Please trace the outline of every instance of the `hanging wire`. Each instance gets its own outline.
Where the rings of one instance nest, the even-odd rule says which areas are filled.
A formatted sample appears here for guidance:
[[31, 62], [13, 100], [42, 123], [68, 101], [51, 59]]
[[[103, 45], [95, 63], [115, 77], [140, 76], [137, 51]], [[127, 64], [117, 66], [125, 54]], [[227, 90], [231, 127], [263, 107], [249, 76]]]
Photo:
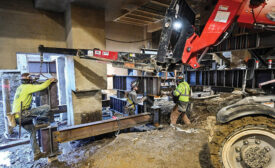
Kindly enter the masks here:
[[130, 41], [122, 41], [108, 38], [104, 38], [107, 40], [120, 43], [137, 43], [147, 41], [152, 40], [152, 38], [144, 39], [144, 40]]

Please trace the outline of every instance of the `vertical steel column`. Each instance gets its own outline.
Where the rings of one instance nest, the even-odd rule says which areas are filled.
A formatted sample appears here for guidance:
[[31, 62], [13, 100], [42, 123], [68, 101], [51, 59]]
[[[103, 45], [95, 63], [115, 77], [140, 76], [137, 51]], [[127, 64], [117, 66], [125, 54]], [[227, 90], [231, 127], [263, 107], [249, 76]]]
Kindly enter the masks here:
[[5, 127], [5, 131], [4, 135], [9, 135], [13, 133], [13, 131], [11, 127], [9, 127], [7, 117], [7, 115], [11, 113], [10, 100], [10, 84], [8, 79], [2, 79], [2, 90], [3, 106], [4, 122]]
[[[144, 83], [144, 96], [147, 96], [147, 78], [145, 78], [143, 79]], [[144, 112], [147, 112], [147, 103], [145, 100], [143, 103]]]
[[54, 141], [53, 140], [53, 132], [57, 131], [57, 127], [53, 127], [49, 126], [51, 127], [44, 128], [43, 127], [40, 131], [41, 138], [40, 136], [40, 142], [42, 146], [42, 151], [47, 154], [46, 155], [51, 157], [52, 156], [56, 156], [58, 153], [58, 143]]
[[160, 125], [161, 117], [160, 119], [161, 116], [160, 111], [160, 107], [158, 106], [153, 106], [149, 109], [151, 110], [151, 114], [153, 115], [153, 118], [152, 118], [154, 126], [158, 127]]

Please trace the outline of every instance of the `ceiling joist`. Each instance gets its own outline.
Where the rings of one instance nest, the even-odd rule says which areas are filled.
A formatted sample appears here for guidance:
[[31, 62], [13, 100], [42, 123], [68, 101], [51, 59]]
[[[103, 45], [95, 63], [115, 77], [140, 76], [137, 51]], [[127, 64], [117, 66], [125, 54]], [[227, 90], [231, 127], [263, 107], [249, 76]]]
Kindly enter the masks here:
[[163, 7], [168, 8], [170, 6], [167, 4], [163, 3], [153, 0], [151, 1], [150, 2], [150, 3]]

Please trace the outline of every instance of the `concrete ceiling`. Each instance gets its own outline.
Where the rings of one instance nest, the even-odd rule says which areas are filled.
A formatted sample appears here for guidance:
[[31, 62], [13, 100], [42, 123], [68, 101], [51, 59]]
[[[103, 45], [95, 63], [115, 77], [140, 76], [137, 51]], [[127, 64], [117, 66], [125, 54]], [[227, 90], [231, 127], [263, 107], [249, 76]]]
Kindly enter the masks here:
[[[98, 8], [105, 9], [105, 21], [115, 21], [123, 23], [131, 24], [139, 26], [144, 26], [157, 23], [158, 24], [165, 14], [165, 12], [171, 0], [34, 0], [36, 9], [39, 9], [57, 12], [64, 12], [69, 4], [69, 3], [73, 3], [87, 7]], [[185, 0], [196, 13], [196, 19], [198, 20], [198, 24], [201, 25], [205, 24], [212, 11], [214, 7], [218, 0]]]
[[69, 3], [73, 3], [87, 7], [100, 8], [105, 9], [106, 11], [106, 21], [110, 21], [113, 20], [123, 14], [125, 10], [132, 10], [151, 0], [35, 0], [35, 8], [45, 10], [57, 12], [65, 12]]

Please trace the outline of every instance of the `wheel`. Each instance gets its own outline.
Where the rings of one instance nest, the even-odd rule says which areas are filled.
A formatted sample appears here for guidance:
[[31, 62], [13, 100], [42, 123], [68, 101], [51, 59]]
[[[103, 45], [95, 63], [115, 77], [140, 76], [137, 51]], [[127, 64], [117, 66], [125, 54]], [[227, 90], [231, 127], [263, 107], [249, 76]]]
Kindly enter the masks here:
[[211, 161], [214, 168], [275, 168], [275, 119], [261, 116], [255, 117], [245, 117], [238, 119], [232, 121], [226, 124], [217, 125], [213, 138], [209, 144], [210, 148]]

